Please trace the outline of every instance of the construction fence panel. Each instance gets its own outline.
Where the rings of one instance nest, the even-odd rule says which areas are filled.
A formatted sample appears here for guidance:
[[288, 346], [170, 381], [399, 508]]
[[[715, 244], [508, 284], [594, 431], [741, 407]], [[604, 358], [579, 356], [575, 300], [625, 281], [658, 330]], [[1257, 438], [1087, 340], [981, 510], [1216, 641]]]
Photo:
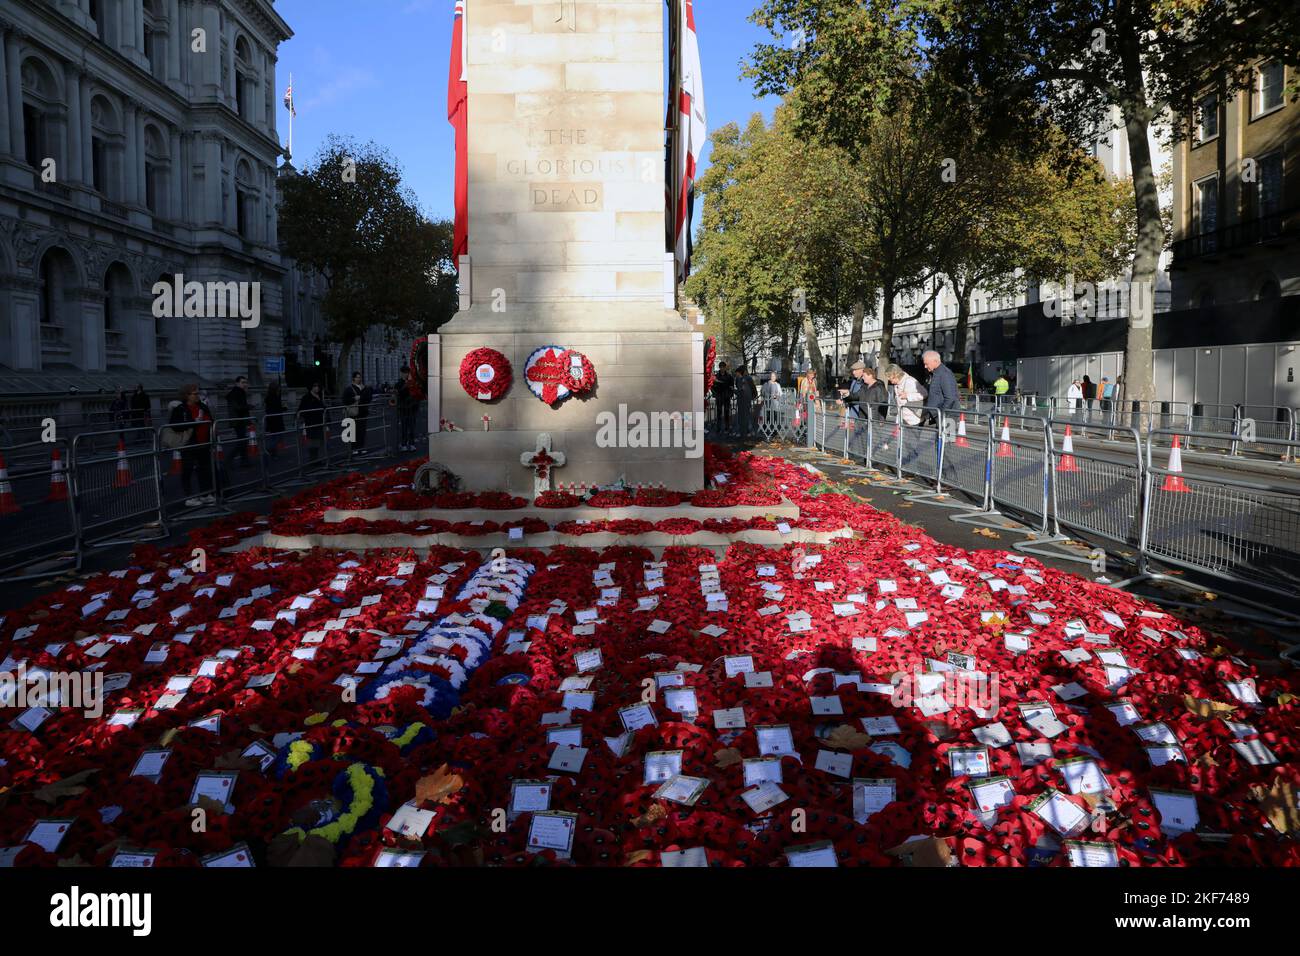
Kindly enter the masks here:
[[217, 495], [220, 477], [216, 462], [216, 453], [219, 446], [214, 423], [185, 422], [177, 425], [168, 424], [157, 429], [155, 436], [156, 457], [161, 505], [165, 519], [169, 521], [194, 520], [212, 516], [218, 509]]

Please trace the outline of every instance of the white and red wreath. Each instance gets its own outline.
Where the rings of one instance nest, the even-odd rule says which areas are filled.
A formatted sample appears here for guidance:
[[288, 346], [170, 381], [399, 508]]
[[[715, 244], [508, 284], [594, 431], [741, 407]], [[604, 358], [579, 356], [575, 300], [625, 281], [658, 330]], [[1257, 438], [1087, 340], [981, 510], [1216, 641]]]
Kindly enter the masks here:
[[479, 401], [488, 402], [501, 398], [508, 390], [512, 381], [512, 370], [508, 359], [499, 351], [488, 348], [481, 348], [471, 351], [463, 360], [460, 367], [460, 382], [467, 394]]
[[525, 380], [530, 390], [540, 399], [548, 404], [556, 404], [572, 396], [589, 393], [596, 386], [596, 374], [593, 364], [582, 353], [553, 345], [540, 348], [531, 354], [525, 365]]

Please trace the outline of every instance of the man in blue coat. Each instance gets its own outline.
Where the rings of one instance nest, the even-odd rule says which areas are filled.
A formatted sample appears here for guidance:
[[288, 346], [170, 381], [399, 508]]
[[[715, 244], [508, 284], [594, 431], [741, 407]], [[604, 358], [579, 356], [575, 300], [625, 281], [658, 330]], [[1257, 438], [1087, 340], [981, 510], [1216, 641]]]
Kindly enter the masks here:
[[930, 418], [937, 421], [939, 411], [953, 411], [960, 408], [960, 400], [958, 386], [953, 372], [942, 363], [940, 355], [931, 349], [923, 354], [923, 365], [930, 374], [927, 397], [924, 405]]

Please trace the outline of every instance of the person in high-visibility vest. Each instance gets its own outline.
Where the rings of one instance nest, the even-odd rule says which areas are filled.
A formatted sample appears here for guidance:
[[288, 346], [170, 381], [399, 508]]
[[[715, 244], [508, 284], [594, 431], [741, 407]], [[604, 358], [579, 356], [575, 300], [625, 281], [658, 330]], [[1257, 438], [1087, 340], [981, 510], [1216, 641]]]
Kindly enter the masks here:
[[1010, 384], [1004, 374], [999, 374], [993, 385], [995, 395], [1001, 396], [1007, 394], [1010, 388]]

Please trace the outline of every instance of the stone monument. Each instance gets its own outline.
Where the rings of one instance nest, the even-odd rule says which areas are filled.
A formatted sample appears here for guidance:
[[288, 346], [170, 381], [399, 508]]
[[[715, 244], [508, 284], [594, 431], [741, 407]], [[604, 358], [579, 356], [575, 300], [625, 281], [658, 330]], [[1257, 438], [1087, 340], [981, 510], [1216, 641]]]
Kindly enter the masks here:
[[[564, 455], [563, 482], [602, 486], [619, 480], [693, 491], [703, 486], [702, 442], [704, 393], [702, 338], [675, 309], [673, 259], [666, 250], [664, 0], [472, 0], [466, 10], [469, 173], [469, 254], [460, 260], [460, 311], [429, 340], [430, 456], [460, 476], [467, 490], [506, 490], [531, 497], [537, 473], [522, 463], [548, 434], [553, 454]], [[591, 361], [598, 383], [592, 392], [549, 405], [533, 394], [524, 378], [528, 357], [547, 345], [577, 351]], [[461, 360], [477, 348], [494, 348], [509, 360], [514, 380], [505, 396], [482, 403], [460, 386]], [[647, 429], [617, 427], [639, 416], [651, 423]], [[439, 429], [444, 420], [461, 430]]]

